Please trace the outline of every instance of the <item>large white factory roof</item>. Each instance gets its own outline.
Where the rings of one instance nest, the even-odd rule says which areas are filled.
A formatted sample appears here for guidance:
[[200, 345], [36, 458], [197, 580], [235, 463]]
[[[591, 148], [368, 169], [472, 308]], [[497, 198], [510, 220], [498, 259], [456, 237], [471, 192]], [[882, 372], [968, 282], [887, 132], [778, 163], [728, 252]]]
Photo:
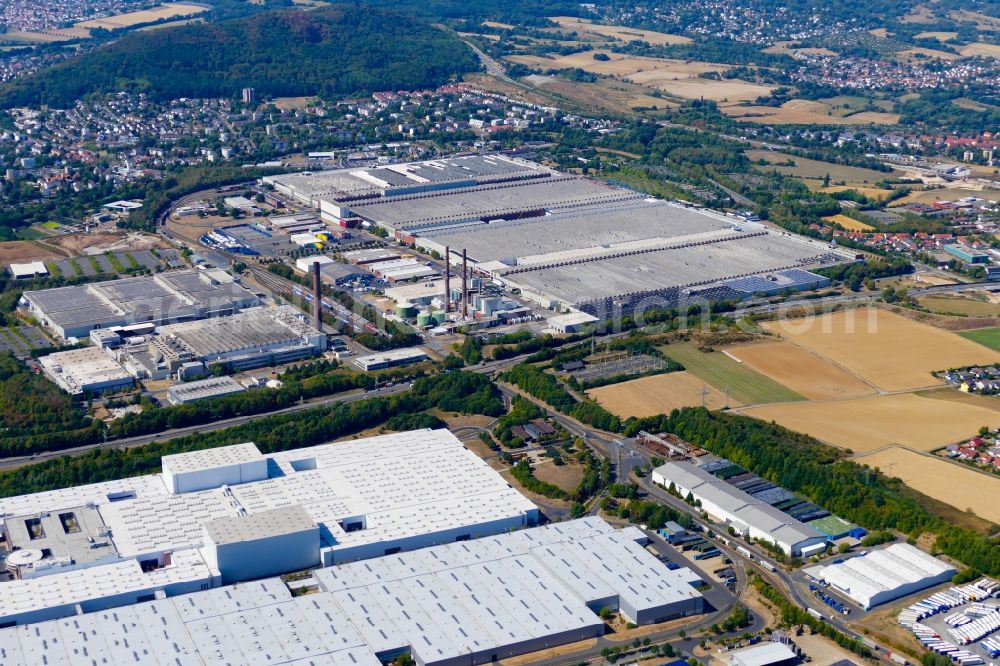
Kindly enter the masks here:
[[[78, 664], [80, 654], [105, 664], [332, 664], [338, 666], [371, 666], [406, 651], [424, 666], [484, 663], [602, 635], [605, 627], [595, 613], [602, 607], [640, 608], [647, 613], [644, 623], [703, 612], [702, 597], [679, 571], [671, 571], [638, 544], [646, 538], [635, 528], [617, 531], [596, 517], [470, 541], [465, 541], [315, 571], [319, 592], [294, 598], [281, 579], [272, 578], [27, 626], [0, 630], [0, 661], [8, 663]], [[592, 588], [579, 581], [594, 581]]]
[[[162, 476], [139, 477], [43, 493], [0, 499], [0, 515], [18, 516], [83, 505], [90, 501], [96, 504], [121, 556], [128, 556], [201, 546], [203, 525], [212, 520], [300, 504], [320, 526], [327, 558], [341, 561], [371, 556], [364, 549], [424, 535], [433, 540], [434, 534], [507, 520], [525, 521], [538, 510], [447, 430], [410, 431], [265, 455], [269, 478], [233, 485], [232, 481], [194, 492], [171, 493]], [[217, 467], [212, 458], [228, 455], [223, 451], [198, 454], [195, 458], [207, 471]], [[345, 518], [363, 516], [364, 529], [347, 532], [338, 523]], [[169, 465], [191, 463], [191, 458], [170, 459]], [[243, 447], [232, 454], [241, 460], [248, 454]], [[111, 501], [117, 494], [128, 498]]]
[[809, 573], [824, 580], [856, 601], [865, 609], [934, 585], [949, 580], [956, 571], [954, 567], [906, 543], [895, 543], [885, 548], [871, 551], [865, 555], [853, 557], [841, 563], [812, 569]]
[[193, 451], [163, 456], [161, 460], [163, 466], [168, 468], [175, 473], [183, 473], [262, 461], [267, 460], [253, 443], [245, 443], [234, 445]]

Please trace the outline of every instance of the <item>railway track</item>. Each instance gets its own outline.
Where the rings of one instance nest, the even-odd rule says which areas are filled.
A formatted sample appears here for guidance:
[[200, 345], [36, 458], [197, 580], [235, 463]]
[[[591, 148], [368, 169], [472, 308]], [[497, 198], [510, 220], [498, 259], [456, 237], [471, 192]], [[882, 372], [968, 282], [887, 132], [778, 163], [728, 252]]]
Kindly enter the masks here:
[[[290, 296], [296, 296], [301, 297], [311, 303], [313, 298], [308, 289], [288, 279], [270, 272], [266, 269], [252, 265], [247, 265], [248, 269], [258, 283], [272, 291]], [[336, 318], [352, 327], [355, 332], [365, 332], [383, 336], [389, 335], [368, 320], [339, 303], [328, 298], [321, 298], [323, 308], [331, 313]]]

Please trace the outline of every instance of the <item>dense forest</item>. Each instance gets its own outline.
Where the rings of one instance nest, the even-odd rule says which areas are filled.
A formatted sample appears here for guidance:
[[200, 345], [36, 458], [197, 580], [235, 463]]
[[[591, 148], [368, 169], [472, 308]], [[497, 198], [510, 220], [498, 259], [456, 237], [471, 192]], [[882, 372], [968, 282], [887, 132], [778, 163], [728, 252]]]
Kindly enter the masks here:
[[469, 414], [497, 415], [503, 412], [503, 397], [487, 377], [470, 373], [453, 372], [416, 380], [410, 391], [386, 397], [377, 397], [351, 402], [334, 403], [299, 412], [268, 416], [237, 426], [205, 433], [199, 433], [133, 448], [98, 448], [78, 456], [51, 460], [0, 473], [0, 498], [155, 472], [160, 469], [160, 456], [181, 452], [205, 449], [253, 441], [262, 452], [268, 453], [317, 445], [355, 434], [374, 427], [407, 429], [439, 423], [424, 412], [433, 407]]
[[406, 12], [355, 5], [337, 5], [314, 10], [286, 10], [262, 13], [243, 18], [128, 34], [119, 40], [0, 88], [0, 107], [46, 104], [64, 109], [88, 94], [133, 90], [146, 92], [155, 99], [235, 97], [243, 87], [253, 87], [263, 96], [296, 96], [317, 95], [327, 98], [359, 92], [390, 89], [431, 87], [447, 82], [451, 77], [480, 67], [473, 53], [457, 38]]

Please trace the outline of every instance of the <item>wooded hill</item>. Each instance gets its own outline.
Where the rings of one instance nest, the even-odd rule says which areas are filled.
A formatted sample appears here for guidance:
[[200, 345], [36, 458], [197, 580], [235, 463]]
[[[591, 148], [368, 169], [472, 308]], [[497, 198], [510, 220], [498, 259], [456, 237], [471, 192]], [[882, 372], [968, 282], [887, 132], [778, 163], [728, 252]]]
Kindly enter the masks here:
[[474, 54], [456, 37], [411, 14], [397, 10], [354, 5], [335, 5], [313, 10], [279, 10], [236, 19], [127, 34], [119, 40], [0, 88], [0, 107], [48, 105], [63, 109], [91, 93], [111, 93], [124, 90], [144, 91], [154, 99], [237, 97], [243, 87], [253, 87], [263, 96], [320, 96], [325, 98], [381, 90], [434, 87], [457, 75], [480, 67]]

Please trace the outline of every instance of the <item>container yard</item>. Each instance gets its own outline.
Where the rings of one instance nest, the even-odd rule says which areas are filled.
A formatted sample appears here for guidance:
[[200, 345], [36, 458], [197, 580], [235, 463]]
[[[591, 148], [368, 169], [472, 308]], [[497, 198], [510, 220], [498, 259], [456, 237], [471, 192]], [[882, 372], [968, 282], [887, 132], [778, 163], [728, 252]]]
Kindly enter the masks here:
[[954, 662], [967, 666], [987, 663], [988, 659], [1000, 658], [1000, 601], [996, 598], [1000, 592], [1000, 584], [990, 578], [983, 578], [971, 584], [951, 587], [933, 594], [903, 609], [898, 616], [898, 624], [911, 631], [924, 649], [946, 656]]

